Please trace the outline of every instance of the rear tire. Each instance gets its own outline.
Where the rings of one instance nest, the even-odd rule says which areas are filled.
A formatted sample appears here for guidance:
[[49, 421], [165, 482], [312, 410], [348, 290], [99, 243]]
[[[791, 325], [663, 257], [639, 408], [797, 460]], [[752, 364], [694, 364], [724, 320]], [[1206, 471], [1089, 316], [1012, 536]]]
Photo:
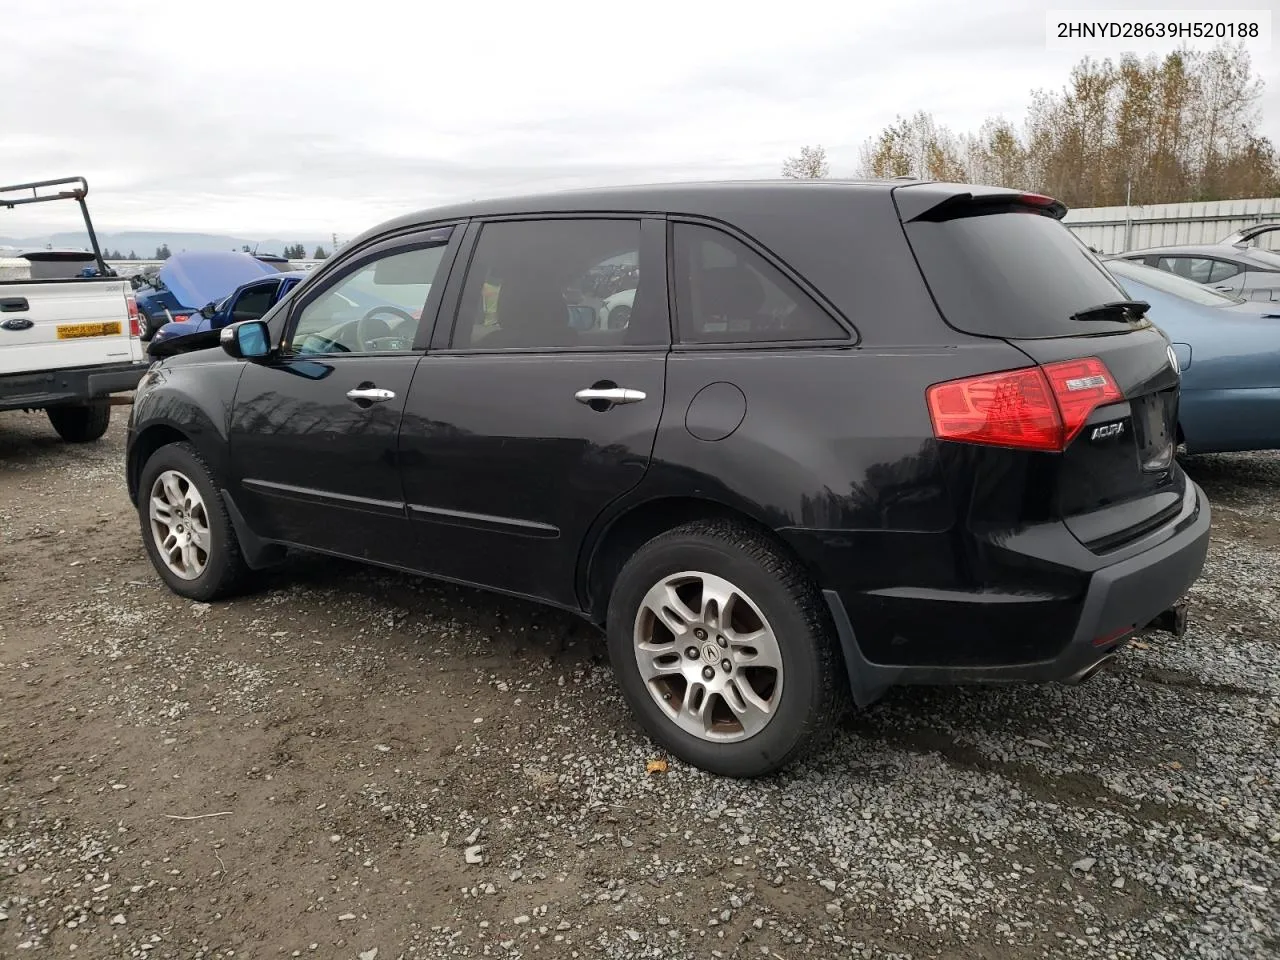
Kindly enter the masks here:
[[764, 534], [730, 520], [695, 521], [660, 535], [641, 547], [624, 566], [612, 590], [607, 617], [607, 634], [611, 660], [625, 698], [650, 736], [670, 753], [713, 774], [744, 778], [771, 775], [826, 743], [847, 703], [847, 688], [830, 618], [817, 587], [797, 562]]
[[83, 404], [50, 407], [45, 410], [51, 425], [64, 441], [72, 443], [82, 443], [95, 441], [101, 438], [108, 429], [110, 417], [109, 398], [99, 398]]
[[173, 592], [192, 600], [207, 601], [231, 595], [241, 588], [248, 570], [213, 473], [193, 445], [184, 442], [165, 445], [153, 453], [140, 472], [136, 502], [144, 545], [157, 572]]

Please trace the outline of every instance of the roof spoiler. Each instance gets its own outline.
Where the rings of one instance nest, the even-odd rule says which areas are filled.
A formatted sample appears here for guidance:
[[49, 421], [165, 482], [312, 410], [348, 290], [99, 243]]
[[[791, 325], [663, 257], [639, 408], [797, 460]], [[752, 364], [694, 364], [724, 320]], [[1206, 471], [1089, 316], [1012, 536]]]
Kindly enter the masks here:
[[[70, 177], [4, 186], [0, 186], [0, 207], [11, 209], [20, 205], [70, 199], [78, 202], [83, 218], [95, 261], [101, 276], [114, 276], [113, 272], [107, 267], [102, 255], [85, 200], [89, 189], [85, 177]], [[74, 188], [53, 193], [40, 193], [40, 189], [69, 185]], [[25, 193], [29, 191], [31, 196], [8, 197], [9, 193]]]
[[1248, 247], [1251, 241], [1263, 234], [1280, 230], [1280, 222], [1272, 222], [1259, 224], [1239, 230], [1218, 242], [1222, 245], [1228, 245], [1243, 249]]
[[900, 218], [904, 223], [917, 220], [938, 221], [993, 212], [999, 209], [1019, 209], [1042, 214], [1060, 220], [1065, 216], [1068, 208], [1058, 200], [1044, 195], [1008, 189], [957, 184], [928, 183], [924, 184], [905, 184], [894, 188], [893, 194]]

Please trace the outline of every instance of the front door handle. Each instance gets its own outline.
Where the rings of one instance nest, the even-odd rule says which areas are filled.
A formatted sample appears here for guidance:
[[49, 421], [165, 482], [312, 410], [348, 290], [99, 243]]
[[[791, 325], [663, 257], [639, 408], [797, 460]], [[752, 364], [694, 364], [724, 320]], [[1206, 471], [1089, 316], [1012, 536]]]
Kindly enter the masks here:
[[396, 394], [392, 391], [387, 389], [372, 387], [360, 387], [348, 391], [345, 396], [351, 400], [359, 402], [383, 402], [393, 399]]
[[644, 392], [636, 389], [616, 387], [610, 388], [589, 388], [576, 391], [575, 398], [580, 402], [586, 404], [600, 403], [613, 405], [639, 402], [645, 400], [648, 395]]

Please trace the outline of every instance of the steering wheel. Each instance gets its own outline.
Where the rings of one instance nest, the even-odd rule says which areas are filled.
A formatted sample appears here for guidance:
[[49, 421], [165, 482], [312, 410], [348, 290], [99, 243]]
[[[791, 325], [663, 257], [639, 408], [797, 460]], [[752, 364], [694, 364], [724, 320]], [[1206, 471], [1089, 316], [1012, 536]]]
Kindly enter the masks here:
[[362, 350], [373, 349], [372, 345], [376, 341], [394, 337], [390, 326], [386, 321], [379, 318], [379, 314], [388, 313], [415, 324], [417, 320], [407, 311], [391, 305], [381, 305], [371, 309], [356, 322], [356, 338]]

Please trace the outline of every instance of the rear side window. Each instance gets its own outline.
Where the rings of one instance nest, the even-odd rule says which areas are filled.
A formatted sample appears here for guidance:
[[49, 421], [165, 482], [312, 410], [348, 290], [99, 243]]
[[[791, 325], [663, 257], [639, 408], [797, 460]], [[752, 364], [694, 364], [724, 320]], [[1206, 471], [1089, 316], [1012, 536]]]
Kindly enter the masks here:
[[496, 350], [519, 349], [550, 350], [624, 347], [659, 344], [667, 339], [665, 305], [658, 302], [652, 277], [662, 278], [650, 265], [641, 263], [641, 220], [608, 218], [532, 220], [488, 223], [482, 226], [467, 274], [451, 343], [452, 348]]
[[1158, 269], [1175, 274], [1191, 281], [1202, 284], [1210, 282], [1210, 275], [1214, 262], [1208, 258], [1198, 257], [1161, 257], [1157, 263]]
[[1107, 262], [1107, 270], [1119, 279], [1123, 286], [1125, 279], [1132, 280], [1161, 292], [1167, 293], [1191, 302], [1213, 307], [1221, 307], [1240, 302], [1240, 299], [1167, 272], [1126, 260], [1112, 260]]
[[1223, 281], [1235, 276], [1240, 272], [1240, 268], [1236, 265], [1227, 261], [1215, 260], [1212, 264], [1209, 275], [1209, 283], [1217, 283]]
[[683, 343], [760, 343], [805, 340], [848, 339], [849, 334], [794, 283], [760, 255], [735, 238], [719, 230], [696, 224], [676, 223], [674, 227], [675, 288], [679, 338]]
[[955, 329], [972, 334], [1015, 339], [1033, 339], [1125, 331], [1127, 324], [1110, 319], [1073, 320], [1071, 316], [1106, 303], [1130, 299], [1095, 257], [1070, 231], [1054, 218], [1032, 212], [1003, 212], [936, 221], [911, 221], [904, 227], [926, 282], [946, 322]]

